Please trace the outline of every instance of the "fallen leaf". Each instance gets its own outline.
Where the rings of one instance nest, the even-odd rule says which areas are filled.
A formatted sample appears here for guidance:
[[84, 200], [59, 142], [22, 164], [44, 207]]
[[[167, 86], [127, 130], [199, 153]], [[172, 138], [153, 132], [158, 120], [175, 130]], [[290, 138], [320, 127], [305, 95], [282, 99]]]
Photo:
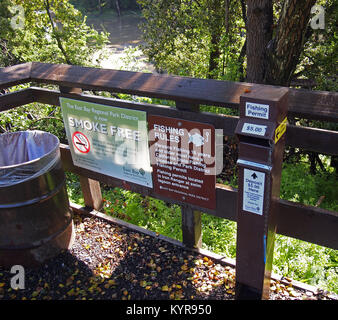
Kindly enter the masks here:
[[302, 295], [294, 290], [293, 290], [289, 292], [290, 296], [295, 297], [300, 297], [298, 296]]
[[188, 270], [188, 266], [187, 265], [183, 265], [182, 267], [181, 265], [181, 270], [186, 271]]

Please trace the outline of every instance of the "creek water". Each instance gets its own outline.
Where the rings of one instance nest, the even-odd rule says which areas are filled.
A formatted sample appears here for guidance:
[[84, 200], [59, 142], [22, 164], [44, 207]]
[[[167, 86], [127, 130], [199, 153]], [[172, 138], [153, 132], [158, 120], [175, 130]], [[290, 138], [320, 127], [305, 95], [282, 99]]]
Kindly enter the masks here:
[[96, 53], [92, 59], [96, 60], [100, 53], [104, 53], [104, 58], [99, 61], [100, 67], [108, 69], [115, 69], [132, 71], [155, 72], [154, 66], [148, 62], [141, 50], [138, 46], [142, 44], [142, 32], [139, 27], [139, 24], [143, 21], [143, 17], [137, 14], [128, 13], [119, 17], [115, 15], [110, 15], [92, 16], [87, 18], [87, 25], [92, 26], [95, 30], [100, 31], [106, 30], [110, 34], [109, 39], [110, 42], [104, 50]]

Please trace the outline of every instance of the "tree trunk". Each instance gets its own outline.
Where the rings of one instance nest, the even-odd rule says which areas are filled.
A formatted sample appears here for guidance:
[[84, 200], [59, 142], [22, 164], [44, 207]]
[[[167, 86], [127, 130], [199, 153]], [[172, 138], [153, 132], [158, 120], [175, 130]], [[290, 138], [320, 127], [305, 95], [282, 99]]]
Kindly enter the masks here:
[[273, 12], [272, 0], [247, 0], [247, 23], [246, 27], [247, 31], [247, 41], [246, 45], [247, 59], [247, 81], [255, 83], [265, 83], [265, 71], [267, 68], [267, 48], [272, 36]]
[[102, 0], [98, 0], [98, 5], [99, 15], [103, 14], [102, 13]]
[[269, 63], [266, 71], [265, 82], [271, 84], [289, 86], [294, 72], [299, 61], [299, 58], [303, 49], [305, 36], [311, 13], [311, 7], [315, 4], [316, 0], [285, 0], [280, 17], [276, 32], [276, 36], [274, 38], [269, 51]]
[[214, 78], [216, 79], [217, 78], [217, 74], [215, 74], [215, 70], [217, 73], [220, 55], [221, 54], [219, 46], [220, 38], [219, 34], [216, 33], [218, 32], [216, 32], [211, 35], [210, 51], [209, 58], [209, 63], [208, 78], [210, 79]]
[[262, 0], [247, 0], [247, 81], [250, 82], [289, 86], [294, 72], [299, 61], [299, 58], [303, 48], [305, 35], [310, 17], [311, 8], [316, 1], [314, 0], [284, 0], [280, 16], [274, 36], [272, 32], [273, 22], [273, 12], [272, 1]]
[[[245, 34], [245, 41], [241, 49], [240, 54], [238, 58], [239, 70], [238, 69], [239, 75], [239, 81], [243, 82], [244, 81], [245, 81], [244, 62], [245, 60], [247, 48], [247, 37]], [[245, 26], [247, 26], [247, 11], [246, 2], [245, 0], [241, 0], [241, 8], [243, 21], [245, 22]]]
[[225, 14], [224, 9], [224, 5], [221, 0], [212, 0], [210, 4], [209, 11], [209, 16], [214, 18], [209, 20], [209, 30], [211, 38], [210, 43], [209, 66], [208, 74], [208, 78], [216, 78], [219, 76], [215, 72], [217, 73], [219, 63], [219, 59], [221, 54], [220, 44], [222, 33], [222, 28], [224, 24], [224, 18]]
[[118, 16], [121, 16], [120, 5], [119, 0], [117, 0], [115, 1], [116, 9]]
[[245, 80], [244, 69], [244, 62], [246, 50], [247, 45], [247, 41], [246, 39], [243, 45], [239, 56], [237, 61], [238, 61], [239, 68], [238, 73], [239, 71], [239, 75], [240, 81], [244, 81]]

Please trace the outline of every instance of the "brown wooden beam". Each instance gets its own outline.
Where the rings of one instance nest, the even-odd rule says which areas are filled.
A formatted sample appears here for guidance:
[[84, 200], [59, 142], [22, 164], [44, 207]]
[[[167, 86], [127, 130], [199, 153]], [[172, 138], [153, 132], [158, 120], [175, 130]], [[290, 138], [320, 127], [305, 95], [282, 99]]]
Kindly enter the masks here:
[[[153, 114], [184, 119], [186, 120], [197, 121], [212, 124], [215, 128], [222, 129], [224, 135], [230, 136], [234, 136], [234, 131], [238, 122], [238, 117], [204, 112], [195, 113], [193, 112], [186, 112], [170, 107], [144, 103], [135, 103], [127, 101], [112, 99], [89, 95], [80, 95], [64, 94], [65, 97], [87, 101], [102, 104], [126, 108], [144, 111]], [[288, 125], [286, 132], [286, 145], [318, 153], [332, 155], [338, 155], [338, 132], [314, 128], [309, 128], [300, 126]], [[36, 88], [31, 88], [33, 94], [36, 102], [47, 103], [59, 106], [59, 102], [60, 92], [51, 90]], [[0, 101], [1, 104], [1, 96]]]
[[[188, 247], [195, 248], [202, 248], [202, 230], [201, 211], [197, 210], [193, 210], [190, 205], [181, 205], [182, 223], [182, 240], [184, 244]], [[185, 113], [189, 115], [191, 121], [191, 116], [199, 114], [199, 107], [198, 103], [193, 105], [179, 101], [176, 101], [176, 109], [179, 111], [186, 111]]]
[[[86, 95], [63, 94], [67, 97], [92, 102], [144, 111], [154, 114], [172, 117], [179, 117], [186, 120], [197, 121], [202, 121], [214, 125], [215, 128], [222, 129], [224, 135], [233, 136], [238, 121], [238, 117], [227, 116], [223, 115], [204, 112], [200, 113], [184, 112], [171, 107], [142, 103], [135, 103], [128, 101], [118, 100]], [[286, 133], [286, 145], [318, 153], [332, 155], [338, 155], [338, 132], [328, 130], [298, 126], [288, 125]], [[18, 106], [34, 102], [44, 103], [59, 106], [59, 102], [60, 92], [58, 91], [32, 87], [27, 89], [22, 90], [0, 96], [0, 112], [11, 109]]]
[[324, 154], [333, 155], [338, 155], [338, 131], [334, 131], [322, 129], [306, 127], [291, 125], [287, 125], [286, 136], [286, 145], [305, 150]]
[[[238, 107], [240, 95], [248, 91], [257, 92], [263, 87], [267, 88], [271, 91], [278, 90], [279, 87], [256, 84], [206, 79], [160, 75], [144, 73], [103, 69], [88, 68], [76, 66], [33, 63], [32, 67], [31, 78], [39, 82], [49, 83], [92, 90], [118, 92], [185, 102], [192, 105], [199, 104], [213, 105], [225, 107]], [[289, 116], [297, 116], [312, 119], [324, 120], [338, 122], [338, 93], [334, 92], [313, 91], [307, 90], [289, 89], [290, 94], [289, 103]]]
[[98, 181], [82, 176], [80, 176], [80, 180], [81, 188], [83, 195], [86, 208], [87, 207], [94, 209], [98, 211], [102, 209], [103, 204], [103, 200], [101, 191], [100, 184]]
[[[249, 83], [171, 76], [124, 71], [55, 64], [33, 62], [10, 67], [0, 68], [0, 89], [31, 81], [43, 83], [50, 83], [67, 87], [78, 87], [83, 89], [127, 93], [143, 96], [153, 97], [184, 102], [192, 104], [201, 104], [238, 108], [240, 95], [249, 91], [257, 92], [263, 87], [276, 91], [276, 87]], [[338, 122], [338, 93], [334, 92], [315, 91], [295, 89], [289, 89], [290, 96], [289, 103], [289, 116], [293, 116], [311, 119]]]
[[186, 206], [181, 206], [182, 216], [182, 241], [187, 247], [194, 248], [202, 248], [202, 232], [201, 213], [200, 211], [194, 210], [188, 205], [184, 205]]
[[0, 112], [9, 110], [14, 108], [20, 106], [31, 103], [35, 101], [35, 98], [32, 91], [28, 88], [29, 89], [25, 89], [9, 93], [2, 95], [0, 95]]
[[17, 65], [4, 68], [0, 68], [0, 89], [7, 88], [16, 85], [28, 82], [30, 81], [30, 76], [32, 65], [31, 61], [30, 63], [25, 63]]
[[[338, 249], [338, 238], [337, 234], [338, 226], [338, 213], [323, 209], [304, 205], [284, 200], [278, 200], [280, 209], [276, 219], [277, 221], [277, 233], [334, 249]], [[212, 210], [201, 208], [197, 206], [191, 206], [192, 208], [214, 216], [231, 220], [236, 222], [237, 194], [237, 190], [228, 186], [216, 184], [216, 200], [217, 198], [216, 210]], [[111, 187], [115, 187], [124, 188], [123, 181], [121, 180], [78, 167], [73, 164], [69, 148], [67, 145], [61, 144], [60, 148], [62, 161], [65, 170], [103, 183]], [[145, 196], [150, 196], [164, 201], [170, 203], [175, 203], [179, 205], [185, 205], [183, 203], [157, 195], [153, 190], [133, 183], [129, 183], [130, 190]], [[309, 230], [303, 234], [302, 230]]]
[[277, 233], [305, 241], [317, 244], [338, 250], [338, 212], [331, 211], [315, 207], [303, 205], [302, 204], [284, 200], [279, 200], [279, 205], [280, 209], [278, 215]]
[[[190, 109], [180, 110], [168, 106], [137, 102], [138, 103], [124, 100], [120, 100], [85, 94], [80, 95], [68, 94], [62, 94], [63, 97], [112, 106], [148, 112], [150, 114], [184, 119], [187, 120], [208, 123], [213, 125], [217, 128], [222, 129], [224, 135], [233, 135], [238, 121], [238, 117], [205, 112], [185, 112]], [[31, 89], [35, 98], [35, 101], [58, 106], [60, 105], [59, 98], [61, 94], [58, 91], [38, 88], [31, 88]], [[186, 104], [187, 108], [190, 105]]]

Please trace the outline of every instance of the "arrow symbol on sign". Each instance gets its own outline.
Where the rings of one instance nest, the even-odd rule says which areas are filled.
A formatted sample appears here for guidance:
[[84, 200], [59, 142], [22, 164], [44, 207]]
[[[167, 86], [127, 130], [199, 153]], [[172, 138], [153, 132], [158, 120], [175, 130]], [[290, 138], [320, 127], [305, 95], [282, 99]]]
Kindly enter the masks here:
[[258, 178], [257, 177], [256, 173], [255, 172], [250, 176], [254, 179]]

